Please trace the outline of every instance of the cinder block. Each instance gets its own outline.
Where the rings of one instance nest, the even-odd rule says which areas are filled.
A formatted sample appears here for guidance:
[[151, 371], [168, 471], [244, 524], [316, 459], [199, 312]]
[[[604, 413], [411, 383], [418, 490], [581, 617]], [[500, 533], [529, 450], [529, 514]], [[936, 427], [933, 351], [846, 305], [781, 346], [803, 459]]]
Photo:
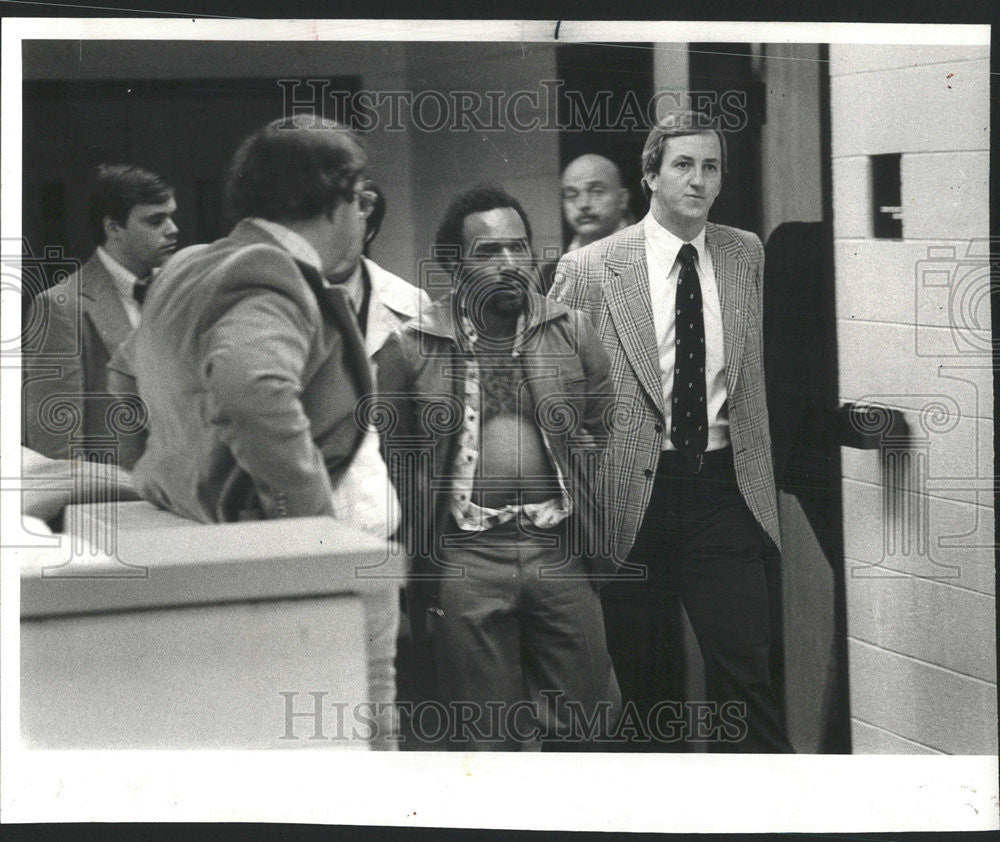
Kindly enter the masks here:
[[996, 684], [996, 667], [995, 598], [934, 580], [913, 577], [877, 578], [847, 575], [846, 580], [848, 633], [851, 637]]
[[943, 754], [936, 750], [869, 724], [852, 717], [851, 722], [852, 754], [858, 755], [873, 754]]
[[849, 637], [850, 702], [852, 715], [877, 727], [949, 754], [995, 754], [997, 750], [997, 690], [996, 686], [872, 646]]
[[[926, 496], [919, 500], [911, 500], [894, 511], [886, 509], [894, 504], [884, 498], [882, 486], [846, 480], [843, 484], [844, 551], [847, 576], [866, 578], [902, 575], [920, 576], [989, 595], [995, 594], [994, 514], [991, 507], [947, 500]], [[926, 502], [925, 527], [911, 521], [914, 516], [913, 506]], [[911, 540], [910, 545], [901, 539], [904, 532]]]
[[942, 63], [959, 66], [961, 62], [989, 59], [989, 46], [933, 45], [831, 44], [829, 52], [830, 58], [829, 72], [831, 76], [903, 68]]
[[[927, 493], [939, 498], [970, 502], [970, 489], [989, 492], [993, 478], [993, 419], [963, 415], [948, 432], [928, 435]], [[880, 450], [864, 450], [844, 447], [842, 451], [841, 469], [845, 478], [881, 485], [883, 481], [884, 463]], [[917, 413], [907, 409], [903, 415], [909, 429], [919, 436], [923, 429]]]
[[832, 152], [835, 157], [861, 154], [865, 155], [948, 150], [988, 150], [989, 143], [989, 60], [958, 62], [953, 66], [942, 64], [909, 68], [894, 68], [878, 71], [838, 76], [831, 78]]
[[[968, 295], [976, 298], [989, 288], [988, 259], [984, 254], [981, 264], [976, 257], [968, 258], [969, 238], [928, 242], [849, 238], [835, 240], [836, 304], [838, 317], [846, 320], [874, 321], [944, 327], [963, 323], [961, 305]], [[955, 254], [958, 260], [943, 259], [942, 254]]]
[[991, 359], [991, 320], [989, 286], [990, 267], [989, 240], [975, 236], [962, 244], [946, 241], [927, 241], [927, 256], [915, 264], [916, 294], [920, 312], [930, 320], [917, 323], [950, 327], [948, 332], [917, 331], [917, 352], [924, 356], [958, 357], [989, 366]]
[[986, 238], [989, 234], [989, 151], [975, 152], [953, 152], [903, 155], [901, 162], [901, 190], [903, 213], [903, 236], [909, 238], [947, 239], [956, 238]]
[[947, 426], [953, 418], [992, 414], [987, 408], [992, 390], [993, 373], [989, 358], [973, 353], [963, 354], [970, 345], [965, 336], [950, 329], [908, 324], [873, 323], [837, 318], [837, 331], [841, 401], [855, 401], [873, 396], [879, 397], [881, 403], [922, 411], [933, 411], [937, 405], [948, 412], [948, 419], [934, 415], [934, 424]]

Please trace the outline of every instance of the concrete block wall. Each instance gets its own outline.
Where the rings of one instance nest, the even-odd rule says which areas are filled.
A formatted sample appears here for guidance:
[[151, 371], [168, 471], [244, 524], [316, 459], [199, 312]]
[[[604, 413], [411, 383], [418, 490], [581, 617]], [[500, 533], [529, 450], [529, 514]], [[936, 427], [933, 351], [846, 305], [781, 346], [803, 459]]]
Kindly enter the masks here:
[[[876, 403], [899, 410], [907, 423], [908, 436], [884, 440], [880, 450], [843, 449], [843, 487], [852, 733], [854, 753], [995, 753], [997, 689], [995, 607], [992, 384], [988, 256], [989, 49], [985, 46], [925, 46], [831, 45], [830, 52], [835, 256], [840, 400]], [[874, 238], [871, 155], [900, 153], [902, 239]]]

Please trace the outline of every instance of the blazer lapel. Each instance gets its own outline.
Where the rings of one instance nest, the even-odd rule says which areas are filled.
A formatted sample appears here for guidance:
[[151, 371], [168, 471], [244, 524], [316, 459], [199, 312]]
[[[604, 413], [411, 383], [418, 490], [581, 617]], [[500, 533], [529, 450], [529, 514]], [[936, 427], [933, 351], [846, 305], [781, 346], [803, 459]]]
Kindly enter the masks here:
[[625, 353], [636, 375], [638, 381], [656, 406], [663, 412], [662, 386], [658, 351], [649, 288], [648, 270], [641, 226], [635, 226], [637, 233], [618, 242], [606, 261], [611, 276], [605, 285], [605, 299]]
[[[313, 292], [320, 310], [340, 331], [343, 341], [344, 356], [349, 371], [353, 374], [359, 393], [363, 395], [371, 393], [374, 388], [371, 366], [360, 329], [344, 290], [326, 287], [317, 269], [290, 254], [300, 270], [306, 283]], [[237, 223], [230, 235], [234, 239], [248, 243], [266, 243], [287, 252], [286, 248], [264, 228], [245, 218]]]
[[318, 271], [310, 265], [296, 259], [295, 261], [308, 285], [316, 297], [320, 309], [337, 328], [342, 338], [345, 361], [354, 377], [360, 394], [365, 395], [371, 393], [374, 388], [369, 358], [356, 320], [345, 292], [341, 289], [334, 287], [325, 287]]
[[748, 262], [740, 258], [740, 243], [716, 226], [709, 224], [706, 230], [706, 244], [709, 251], [719, 293], [723, 326], [727, 392], [732, 395], [736, 384], [745, 338], [745, 316], [747, 309], [747, 296], [753, 284]]
[[95, 327], [110, 355], [127, 338], [132, 329], [127, 313], [111, 278], [96, 254], [82, 266], [80, 287], [81, 295], [85, 300], [84, 308]]

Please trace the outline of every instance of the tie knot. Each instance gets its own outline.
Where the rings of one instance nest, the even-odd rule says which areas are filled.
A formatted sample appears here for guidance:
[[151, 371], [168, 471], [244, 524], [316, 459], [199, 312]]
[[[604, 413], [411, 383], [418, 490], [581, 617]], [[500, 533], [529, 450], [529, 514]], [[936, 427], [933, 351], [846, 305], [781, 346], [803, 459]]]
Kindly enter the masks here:
[[688, 266], [693, 265], [697, 256], [697, 252], [694, 246], [690, 243], [684, 243], [681, 247], [678, 254], [678, 258], [684, 265]]
[[133, 285], [132, 294], [134, 299], [140, 306], [143, 304], [148, 292], [151, 282], [151, 276], [147, 276], [139, 280]]

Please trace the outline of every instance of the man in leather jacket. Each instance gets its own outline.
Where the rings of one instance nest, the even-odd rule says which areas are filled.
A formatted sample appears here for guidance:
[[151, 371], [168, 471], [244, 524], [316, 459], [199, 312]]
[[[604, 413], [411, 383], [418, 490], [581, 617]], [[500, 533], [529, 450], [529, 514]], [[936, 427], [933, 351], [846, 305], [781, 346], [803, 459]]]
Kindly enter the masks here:
[[454, 199], [438, 232], [436, 257], [453, 276], [453, 290], [407, 326], [377, 354], [383, 444], [401, 500], [403, 527], [400, 534], [412, 562], [408, 609], [415, 636], [423, 635], [434, 653], [437, 698], [446, 706], [449, 747], [512, 750], [541, 738], [544, 747], [593, 749], [616, 723], [621, 700], [606, 648], [597, 583], [610, 569], [602, 552], [603, 528], [592, 485], [601, 456], [612, 404], [608, 360], [587, 318], [531, 291], [535, 282], [528, 220], [516, 198], [486, 184]]

